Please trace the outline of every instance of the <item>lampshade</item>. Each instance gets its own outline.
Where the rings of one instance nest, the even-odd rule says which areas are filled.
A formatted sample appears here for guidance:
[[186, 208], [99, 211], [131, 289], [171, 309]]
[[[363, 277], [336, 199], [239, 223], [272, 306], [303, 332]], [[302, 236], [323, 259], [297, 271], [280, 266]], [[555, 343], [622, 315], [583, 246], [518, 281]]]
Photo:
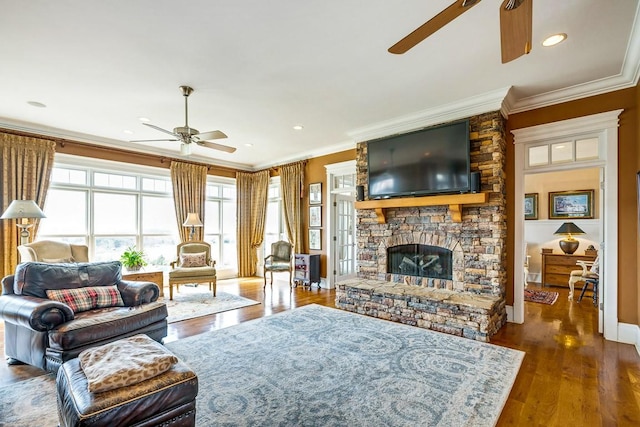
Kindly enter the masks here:
[[13, 200], [7, 209], [0, 218], [3, 219], [36, 218], [45, 218], [45, 215], [35, 202], [34, 200]]
[[568, 236], [575, 234], [577, 235], [582, 234], [586, 234], [585, 232], [572, 222], [564, 222], [554, 234], [557, 235], [570, 235]]
[[572, 234], [586, 234], [585, 232], [572, 222], [567, 222], [562, 224], [559, 228], [554, 234], [568, 236], [560, 241], [559, 245], [562, 250], [565, 254], [572, 254], [578, 249], [579, 245], [579, 241], [573, 238]]
[[[13, 200], [5, 212], [0, 217], [0, 219], [13, 219], [44, 218], [46, 217], [42, 211], [35, 202], [34, 200]], [[17, 222], [17, 226], [20, 230], [20, 237], [22, 245], [29, 243], [30, 234], [28, 229], [32, 227], [33, 224]]]
[[203, 224], [199, 218], [199, 215], [196, 213], [188, 213], [187, 218], [186, 217], [184, 224], [183, 222], [183, 226], [201, 227], [204, 225]]

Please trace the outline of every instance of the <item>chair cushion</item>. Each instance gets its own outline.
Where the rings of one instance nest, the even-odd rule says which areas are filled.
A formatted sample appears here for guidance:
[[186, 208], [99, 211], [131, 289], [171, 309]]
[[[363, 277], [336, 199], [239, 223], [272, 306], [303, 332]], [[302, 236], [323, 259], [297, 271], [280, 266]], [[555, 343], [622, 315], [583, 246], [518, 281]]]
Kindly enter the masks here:
[[174, 269], [169, 272], [169, 279], [176, 278], [188, 278], [190, 277], [199, 278], [216, 277], [216, 271], [215, 267], [205, 266], [207, 267], [185, 267], [187, 268], [179, 267]]
[[207, 265], [206, 252], [202, 252], [198, 253], [182, 253], [180, 256], [180, 267], [204, 267]]
[[114, 307], [98, 309], [78, 313], [74, 319], [59, 326], [49, 331], [49, 348], [56, 350], [63, 351], [85, 346], [118, 336], [125, 336], [133, 331], [140, 330], [161, 321], [165, 320], [168, 315], [166, 303], [156, 301], [133, 307]]
[[268, 271], [288, 271], [292, 269], [291, 263], [287, 262], [272, 262], [274, 263], [265, 264], [265, 269]]
[[115, 341], [107, 344], [82, 351], [79, 355], [80, 364], [87, 379], [89, 391], [95, 393], [108, 391], [138, 383], [154, 377], [167, 371], [178, 361], [177, 357], [171, 353], [159, 343], [144, 334], [134, 336]]
[[47, 298], [54, 300], [59, 301], [67, 305], [76, 313], [98, 308], [113, 307], [122, 307], [124, 304], [117, 286], [104, 286], [64, 289], [46, 290]]

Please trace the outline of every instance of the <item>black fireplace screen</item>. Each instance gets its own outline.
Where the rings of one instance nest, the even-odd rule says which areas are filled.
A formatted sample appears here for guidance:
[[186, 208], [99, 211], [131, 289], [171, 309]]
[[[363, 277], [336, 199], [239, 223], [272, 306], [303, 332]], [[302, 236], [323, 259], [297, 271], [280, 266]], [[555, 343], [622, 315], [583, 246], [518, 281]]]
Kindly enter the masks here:
[[452, 280], [452, 251], [445, 248], [435, 246], [415, 244], [393, 246], [387, 249], [387, 273], [441, 279]]

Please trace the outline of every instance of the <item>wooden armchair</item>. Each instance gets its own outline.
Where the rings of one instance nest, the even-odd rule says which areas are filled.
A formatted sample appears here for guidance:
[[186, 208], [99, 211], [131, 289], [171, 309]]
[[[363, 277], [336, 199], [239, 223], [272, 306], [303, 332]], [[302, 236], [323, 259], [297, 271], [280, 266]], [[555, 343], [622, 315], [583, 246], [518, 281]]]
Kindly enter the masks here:
[[266, 288], [267, 280], [267, 272], [269, 272], [271, 277], [271, 287], [273, 284], [273, 272], [282, 272], [289, 271], [289, 284], [292, 285], [293, 257], [293, 249], [291, 243], [284, 241], [278, 241], [271, 244], [271, 254], [264, 259], [264, 284], [263, 289]]
[[182, 243], [177, 246], [177, 259], [170, 263], [171, 269], [169, 273], [169, 290], [170, 300], [173, 300], [173, 285], [176, 285], [177, 291], [180, 284], [195, 283], [209, 283], [209, 290], [213, 290], [213, 296], [216, 297], [216, 289], [217, 281], [215, 265], [215, 261], [211, 259], [211, 248], [208, 243], [201, 241], [191, 241]]

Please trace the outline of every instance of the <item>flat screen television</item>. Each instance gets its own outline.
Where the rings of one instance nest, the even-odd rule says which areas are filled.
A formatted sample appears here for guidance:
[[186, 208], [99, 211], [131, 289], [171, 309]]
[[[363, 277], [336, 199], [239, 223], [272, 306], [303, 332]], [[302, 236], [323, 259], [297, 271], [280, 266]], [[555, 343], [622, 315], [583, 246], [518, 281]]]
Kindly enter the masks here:
[[450, 193], [464, 193], [470, 191], [470, 156], [469, 121], [465, 120], [371, 141], [367, 144], [368, 160], [368, 187], [370, 199], [377, 199], [404, 196], [413, 196]]

